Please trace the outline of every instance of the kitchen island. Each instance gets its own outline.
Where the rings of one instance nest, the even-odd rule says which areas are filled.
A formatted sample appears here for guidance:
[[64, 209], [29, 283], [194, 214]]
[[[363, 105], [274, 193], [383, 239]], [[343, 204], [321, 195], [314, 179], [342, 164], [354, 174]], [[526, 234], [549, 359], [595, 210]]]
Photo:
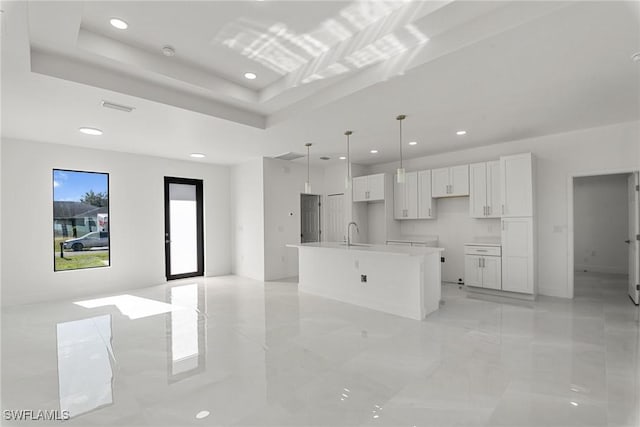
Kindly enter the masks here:
[[441, 295], [441, 268], [440, 259], [443, 248], [352, 244], [320, 242], [320, 243], [291, 244], [286, 246], [298, 248], [299, 256], [299, 291], [337, 300], [348, 303], [413, 319], [421, 320], [431, 313], [438, 309]]

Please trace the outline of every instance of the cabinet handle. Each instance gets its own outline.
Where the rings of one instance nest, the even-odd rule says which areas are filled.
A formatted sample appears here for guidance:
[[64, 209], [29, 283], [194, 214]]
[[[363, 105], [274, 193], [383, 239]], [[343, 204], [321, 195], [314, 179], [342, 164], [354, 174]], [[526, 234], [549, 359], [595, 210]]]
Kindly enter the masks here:
[[431, 217], [431, 208], [429, 208], [428, 211], [428, 216]]
[[487, 206], [487, 212], [488, 212], [487, 214], [488, 216], [491, 215], [491, 206]]
[[501, 222], [502, 226], [502, 229], [504, 232], [505, 228], [505, 221], [503, 221]]
[[505, 213], [505, 208], [504, 204], [501, 205], [502, 209], [502, 215], [506, 214]]
[[481, 258], [478, 258], [478, 268], [481, 268]]

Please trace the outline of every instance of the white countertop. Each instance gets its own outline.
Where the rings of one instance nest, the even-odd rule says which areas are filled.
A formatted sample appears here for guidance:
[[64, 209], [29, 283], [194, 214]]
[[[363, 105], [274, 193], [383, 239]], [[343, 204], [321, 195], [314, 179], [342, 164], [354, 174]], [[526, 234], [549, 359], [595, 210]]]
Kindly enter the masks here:
[[415, 237], [417, 238], [403, 236], [399, 238], [393, 238], [387, 239], [387, 242], [413, 243], [425, 244], [436, 243], [439, 241], [438, 236], [431, 236]]
[[400, 246], [386, 245], [372, 245], [356, 244], [349, 246], [343, 244], [332, 242], [316, 242], [312, 243], [287, 244], [286, 247], [308, 248], [318, 248], [340, 250], [348, 251], [385, 253], [396, 255], [421, 256], [437, 253], [444, 251], [444, 248], [430, 247]]
[[467, 242], [463, 244], [466, 246], [492, 246], [501, 247], [501, 237], [497, 236], [487, 236], [485, 237], [478, 237], [474, 238], [472, 242]]

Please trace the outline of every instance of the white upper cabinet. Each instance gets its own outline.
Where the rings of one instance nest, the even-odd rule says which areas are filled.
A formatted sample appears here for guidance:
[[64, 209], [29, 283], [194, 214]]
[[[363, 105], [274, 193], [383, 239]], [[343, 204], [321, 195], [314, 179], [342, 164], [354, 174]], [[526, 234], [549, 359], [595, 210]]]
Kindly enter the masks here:
[[461, 165], [459, 166], [455, 166], [450, 168], [450, 196], [469, 196], [469, 170], [468, 165]]
[[352, 179], [353, 199], [354, 202], [365, 201], [367, 200], [368, 184], [368, 176], [362, 176], [360, 177], [355, 177]]
[[444, 197], [448, 196], [449, 182], [449, 168], [442, 168], [438, 169], [432, 169], [432, 197]]
[[525, 153], [516, 155], [504, 156], [500, 158], [500, 182], [501, 204], [501, 217], [526, 217], [533, 216], [533, 158], [531, 153]]
[[500, 189], [501, 181], [501, 170], [499, 161], [494, 161], [492, 162], [487, 162], [487, 193], [488, 217], [500, 218], [501, 214], [501, 193]]
[[477, 218], [497, 218], [501, 216], [500, 209], [500, 161], [488, 162], [476, 163], [469, 165], [470, 189], [470, 216]]
[[470, 217], [481, 218], [486, 217], [487, 197], [487, 181], [486, 177], [487, 171], [486, 163], [475, 163], [469, 165], [470, 187]]
[[397, 177], [394, 175], [394, 219], [416, 219], [418, 216], [418, 172], [407, 172], [405, 175], [405, 183], [401, 184], [397, 182]]
[[428, 171], [410, 172], [405, 173], [405, 184], [398, 184], [394, 175], [394, 218], [399, 220], [404, 219], [430, 219], [435, 217], [435, 212], [432, 198], [431, 197], [431, 171], [427, 170]]
[[443, 197], [468, 196], [469, 194], [469, 165], [461, 165], [447, 168], [433, 169], [432, 172], [432, 198]]
[[418, 218], [423, 219], [432, 219], [436, 217], [435, 203], [432, 197], [431, 170], [426, 170], [424, 171], [419, 171], [417, 176], [418, 194]]
[[373, 201], [378, 200], [384, 200], [384, 191], [385, 185], [384, 178], [384, 174], [375, 174], [368, 176], [368, 187], [369, 195], [368, 199]]
[[353, 202], [360, 202], [384, 200], [384, 174], [375, 174], [371, 175], [358, 177], [354, 177], [352, 181], [353, 183]]

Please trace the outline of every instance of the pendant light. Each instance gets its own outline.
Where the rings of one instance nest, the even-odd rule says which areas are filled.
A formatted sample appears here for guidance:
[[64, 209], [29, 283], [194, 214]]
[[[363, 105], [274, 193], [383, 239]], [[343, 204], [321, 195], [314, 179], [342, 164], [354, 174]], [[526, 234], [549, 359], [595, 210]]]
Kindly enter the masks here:
[[353, 132], [351, 130], [347, 130], [344, 134], [346, 137], [347, 145], [346, 168], [347, 166], [346, 173], [345, 184], [345, 188], [348, 189], [351, 187], [352, 181], [351, 173], [350, 154], [350, 136]]
[[307, 179], [305, 183], [305, 187], [304, 192], [308, 194], [311, 193], [310, 176], [310, 147], [313, 145], [310, 143], [306, 143], [305, 145], [307, 148]]
[[406, 179], [405, 174], [405, 170], [403, 166], [402, 143], [402, 122], [406, 117], [406, 115], [399, 115], [395, 118], [399, 123], [399, 139], [400, 161], [400, 165], [397, 171], [396, 178], [397, 176], [397, 183], [404, 184]]

